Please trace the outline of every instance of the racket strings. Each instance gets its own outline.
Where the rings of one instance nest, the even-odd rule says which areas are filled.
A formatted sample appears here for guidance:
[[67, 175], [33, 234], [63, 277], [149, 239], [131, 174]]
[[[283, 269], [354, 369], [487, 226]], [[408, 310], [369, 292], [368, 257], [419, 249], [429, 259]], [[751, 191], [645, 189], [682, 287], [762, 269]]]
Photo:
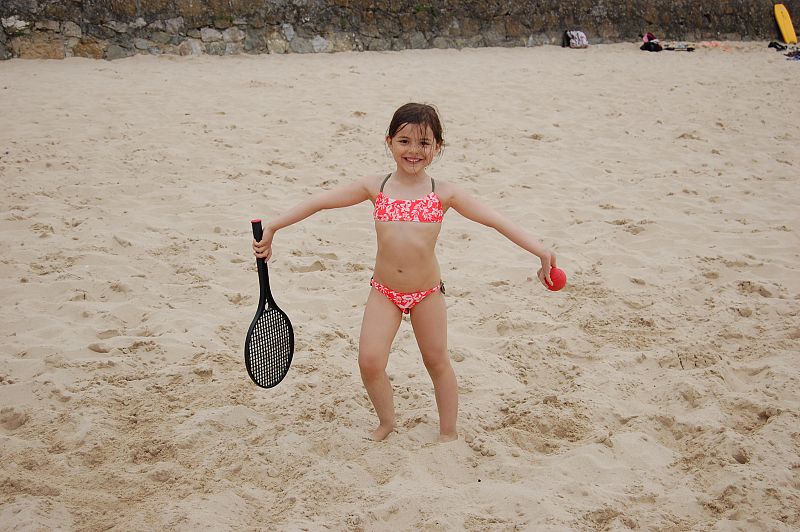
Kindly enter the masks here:
[[282, 380], [289, 368], [292, 355], [291, 334], [290, 327], [285, 318], [281, 313], [275, 310], [267, 310], [260, 316], [255, 325], [249, 345], [250, 355], [249, 360], [251, 365], [250, 369], [255, 381], [263, 386], [269, 387], [273, 386]]

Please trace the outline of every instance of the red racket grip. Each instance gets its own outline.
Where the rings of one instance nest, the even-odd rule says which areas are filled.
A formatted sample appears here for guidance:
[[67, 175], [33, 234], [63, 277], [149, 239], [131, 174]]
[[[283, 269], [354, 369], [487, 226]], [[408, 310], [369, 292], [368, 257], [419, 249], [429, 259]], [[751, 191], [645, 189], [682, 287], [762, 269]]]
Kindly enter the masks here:
[[259, 242], [263, 239], [263, 229], [261, 219], [254, 219], [251, 220], [253, 235], [256, 241]]

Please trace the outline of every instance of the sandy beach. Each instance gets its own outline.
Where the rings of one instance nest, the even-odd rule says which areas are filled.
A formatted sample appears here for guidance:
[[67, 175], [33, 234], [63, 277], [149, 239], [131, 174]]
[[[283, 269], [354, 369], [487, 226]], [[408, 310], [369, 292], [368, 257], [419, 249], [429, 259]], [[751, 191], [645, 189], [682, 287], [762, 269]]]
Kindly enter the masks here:
[[[797, 530], [800, 526], [800, 132], [796, 93], [800, 65], [760, 43], [733, 42], [692, 52], [641, 53], [637, 44], [596, 45], [580, 51], [554, 47], [218, 57], [141, 56], [112, 62], [81, 59], [0, 61], [0, 303], [0, 529], [7, 530]], [[367, 441], [376, 419], [357, 370], [358, 335], [376, 248], [370, 203], [323, 213], [277, 234], [270, 269], [274, 297], [294, 323], [297, 344], [291, 372], [278, 387], [266, 391], [250, 383], [243, 364], [243, 341], [258, 299], [258, 280], [250, 246], [250, 218], [268, 219], [321, 188], [394, 168], [382, 140], [393, 111], [408, 100], [433, 103], [442, 114], [447, 147], [428, 173], [466, 188], [552, 247], [569, 280], [562, 292], [548, 292], [536, 281], [537, 260], [490, 230], [448, 211], [437, 248], [447, 292], [451, 356], [460, 387], [459, 441], [436, 445], [438, 423], [432, 389], [407, 319], [401, 326], [389, 364], [400, 427], [383, 443]]]

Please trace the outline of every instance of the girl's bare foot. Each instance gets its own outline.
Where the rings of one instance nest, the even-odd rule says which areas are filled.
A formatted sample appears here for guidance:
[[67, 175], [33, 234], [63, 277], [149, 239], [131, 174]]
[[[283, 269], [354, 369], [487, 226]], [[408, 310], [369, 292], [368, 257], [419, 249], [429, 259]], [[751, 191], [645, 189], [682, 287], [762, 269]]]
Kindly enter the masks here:
[[440, 434], [437, 440], [439, 444], [440, 443], [445, 443], [454, 441], [458, 439], [458, 435], [459, 434], [456, 433], [452, 434]]
[[380, 425], [373, 431], [370, 439], [373, 441], [381, 441], [385, 439], [390, 433], [394, 431], [394, 425], [390, 425], [384, 426], [385, 425]]

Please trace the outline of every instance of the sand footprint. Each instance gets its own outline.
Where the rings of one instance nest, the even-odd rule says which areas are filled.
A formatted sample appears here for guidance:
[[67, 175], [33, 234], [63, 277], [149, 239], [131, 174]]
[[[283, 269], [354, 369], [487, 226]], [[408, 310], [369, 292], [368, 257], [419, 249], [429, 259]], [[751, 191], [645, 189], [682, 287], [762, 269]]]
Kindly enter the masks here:
[[290, 265], [290, 271], [294, 273], [308, 273], [318, 271], [325, 271], [326, 269], [325, 265], [321, 261], [317, 260], [311, 264], [306, 266], [294, 265]]
[[239, 293], [229, 294], [225, 296], [231, 304], [238, 306], [246, 306], [251, 304], [253, 297]]
[[678, 354], [678, 358], [681, 369], [688, 369], [692, 368], [699, 369], [712, 366], [720, 362], [722, 358], [719, 354], [712, 352], [706, 352], [702, 350], [699, 350], [695, 352], [682, 352]]
[[644, 225], [652, 223], [651, 221], [647, 220], [641, 220], [637, 223], [631, 220], [627, 219], [617, 219], [610, 222], [606, 222], [614, 225], [621, 226], [625, 231], [635, 235], [639, 234], [645, 230]]
[[56, 233], [52, 225], [39, 223], [34, 223], [30, 228], [41, 238], [46, 238]]
[[8, 430], [15, 430], [19, 428], [29, 421], [30, 417], [28, 413], [25, 411], [16, 407], [10, 406], [12, 407], [3, 407], [0, 411], [0, 426]]
[[106, 344], [101, 342], [96, 342], [88, 345], [87, 348], [92, 351], [96, 353], [104, 354], [110, 352], [112, 348]]
[[496, 451], [484, 436], [476, 436], [472, 434], [467, 434], [465, 437], [465, 441], [472, 450], [482, 455], [482, 456], [491, 457], [496, 455]]
[[749, 281], [740, 281], [738, 284], [738, 289], [740, 293], [745, 294], [751, 294], [756, 293], [763, 297], [773, 297], [773, 293], [763, 286], [753, 282]]
[[679, 139], [694, 140], [702, 141], [705, 140], [701, 137], [700, 137], [698, 132], [696, 131], [692, 131], [690, 132], [686, 132], [675, 138]]

